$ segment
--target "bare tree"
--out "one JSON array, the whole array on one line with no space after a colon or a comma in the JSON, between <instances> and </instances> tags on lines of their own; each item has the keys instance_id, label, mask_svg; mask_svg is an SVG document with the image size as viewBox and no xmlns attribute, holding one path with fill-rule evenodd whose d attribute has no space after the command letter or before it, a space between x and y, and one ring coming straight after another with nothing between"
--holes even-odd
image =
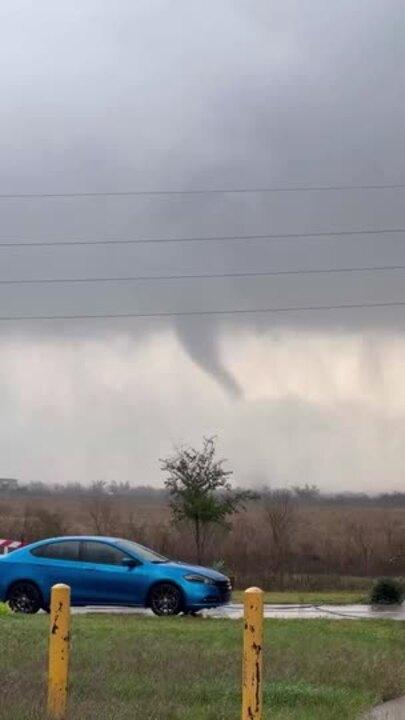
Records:
<instances>
[{"instance_id":1,"label":"bare tree","mask_svg":"<svg viewBox=\"0 0 405 720\"><path fill-rule=\"evenodd\" d=\"M43 507L32 508L30 505L25 505L22 521L19 525L19 530L15 538L25 543L34 541L45 538L63 535L65 531L65 525L62 514L56 510L50 509Z\"/></svg>"},{"instance_id":2,"label":"bare tree","mask_svg":"<svg viewBox=\"0 0 405 720\"><path fill-rule=\"evenodd\" d=\"M347 530L350 541L351 541L352 551L361 558L362 572L365 576L368 576L370 571L370 562L372 557L374 540L372 530L372 528L357 518L355 520L349 519L347 526Z\"/></svg>"},{"instance_id":3,"label":"bare tree","mask_svg":"<svg viewBox=\"0 0 405 720\"><path fill-rule=\"evenodd\" d=\"M287 490L264 490L262 496L265 518L270 531L271 539L274 550L273 567L278 577L278 581L281 589L284 588L286 574L291 554L292 540L292 536L296 520L296 511L291 492Z\"/></svg>"},{"instance_id":4,"label":"bare tree","mask_svg":"<svg viewBox=\"0 0 405 720\"><path fill-rule=\"evenodd\" d=\"M88 507L88 511L94 532L98 535L107 535L113 533L113 529L116 523L116 519L114 514L113 499L109 493L105 481L97 481L92 484L90 491Z\"/></svg>"}]
</instances>

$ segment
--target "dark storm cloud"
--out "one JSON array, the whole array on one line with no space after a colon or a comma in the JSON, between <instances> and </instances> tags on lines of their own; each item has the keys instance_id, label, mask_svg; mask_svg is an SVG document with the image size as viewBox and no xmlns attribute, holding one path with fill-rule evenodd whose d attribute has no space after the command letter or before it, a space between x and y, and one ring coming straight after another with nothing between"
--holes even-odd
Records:
<instances>
[{"instance_id":1,"label":"dark storm cloud","mask_svg":"<svg viewBox=\"0 0 405 720\"><path fill-rule=\"evenodd\" d=\"M405 18L405 9L401 1L329 2L318 0L277 2L136 2L120 1L119 8L99 0L33 3L17 0L0 7L1 47L0 84L2 97L0 192L47 192L173 188L273 186L399 182L405 178L402 153L405 106L402 101L405 49L399 32ZM355 191L351 192L163 197L1 201L1 238L14 240L183 237L343 230L405 226L404 191ZM143 274L277 270L405 263L404 237L388 235L271 242L250 242L80 248L0 249L2 278L22 278ZM173 311L403 301L403 272L382 273L154 283L0 288L1 315ZM359 330L363 327L402 328L403 310L386 309L211 319L209 338L197 320L172 321L187 352L228 389L238 388L219 358L217 340L223 329L289 327ZM71 324L6 327L2 332L35 335L45 332L65 336L114 332L114 324ZM153 321L125 325L140 337L168 323Z\"/></svg>"}]
</instances>

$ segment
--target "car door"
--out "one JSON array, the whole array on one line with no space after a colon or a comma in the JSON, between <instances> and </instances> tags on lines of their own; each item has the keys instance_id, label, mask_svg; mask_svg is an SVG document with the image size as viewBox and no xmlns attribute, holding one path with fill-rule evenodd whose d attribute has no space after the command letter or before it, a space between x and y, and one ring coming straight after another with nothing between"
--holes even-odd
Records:
<instances>
[{"instance_id":1,"label":"car door","mask_svg":"<svg viewBox=\"0 0 405 720\"><path fill-rule=\"evenodd\" d=\"M115 545L100 541L86 540L81 543L81 558L83 570L83 584L81 590L87 604L122 604L127 605L142 604L144 592L142 565L132 566L124 565L123 561L131 559L128 555Z\"/></svg>"},{"instance_id":2,"label":"car door","mask_svg":"<svg viewBox=\"0 0 405 720\"><path fill-rule=\"evenodd\" d=\"M37 567L40 571L41 584L48 594L53 585L59 583L64 583L70 586L72 604L82 604L83 598L82 567L80 561L80 544L79 540L62 540L48 543L35 548L32 552Z\"/></svg>"}]
</instances>

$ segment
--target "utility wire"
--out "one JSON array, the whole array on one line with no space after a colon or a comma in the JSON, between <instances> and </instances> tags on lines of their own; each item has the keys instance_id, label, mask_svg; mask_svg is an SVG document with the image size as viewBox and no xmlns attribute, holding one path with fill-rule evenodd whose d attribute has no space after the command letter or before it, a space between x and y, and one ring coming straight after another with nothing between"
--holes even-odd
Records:
<instances>
[{"instance_id":1,"label":"utility wire","mask_svg":"<svg viewBox=\"0 0 405 720\"><path fill-rule=\"evenodd\" d=\"M182 190L171 190L167 189L145 190L110 191L71 192L59 193L0 193L0 199L36 199L59 198L77 198L110 197L157 196L205 195L230 194L285 193L314 192L349 191L392 190L405 189L405 183L392 183L394 184L338 185L304 186L282 186L245 188L205 188Z\"/></svg>"},{"instance_id":2,"label":"utility wire","mask_svg":"<svg viewBox=\"0 0 405 720\"><path fill-rule=\"evenodd\" d=\"M118 239L114 240L110 239L89 241L88 240L56 241L12 241L0 242L0 247L12 248L21 247L45 247L119 245L147 244L166 243L188 243L249 241L260 240L277 241L285 239L300 239L330 237L363 236L368 235L401 234L405 233L405 227L398 228L365 229L342 231L309 232L301 233L274 233L247 235L237 235L188 237L174 238L130 239Z\"/></svg>"},{"instance_id":3,"label":"utility wire","mask_svg":"<svg viewBox=\"0 0 405 720\"><path fill-rule=\"evenodd\" d=\"M165 281L174 281L196 279L218 279L280 276L324 274L352 273L398 271L405 270L405 265L388 265L386 266L373 266L315 269L306 269L271 271L243 272L206 273L167 275L160 275L105 277L61 278L21 279L0 279L0 285L33 285L44 284L107 283Z\"/></svg>"},{"instance_id":4,"label":"utility wire","mask_svg":"<svg viewBox=\"0 0 405 720\"><path fill-rule=\"evenodd\" d=\"M123 313L62 315L18 316L0 316L0 322L29 321L77 320L82 319L106 319L157 318L189 316L189 317L200 316L215 316L259 314L270 314L279 313L325 311L368 308L373 309L382 308L405 307L405 301L394 301L392 302L362 303L341 304L337 305L303 306L274 307L270 308L236 309L197 310L193 311L156 312L148 313Z\"/></svg>"}]
</instances>

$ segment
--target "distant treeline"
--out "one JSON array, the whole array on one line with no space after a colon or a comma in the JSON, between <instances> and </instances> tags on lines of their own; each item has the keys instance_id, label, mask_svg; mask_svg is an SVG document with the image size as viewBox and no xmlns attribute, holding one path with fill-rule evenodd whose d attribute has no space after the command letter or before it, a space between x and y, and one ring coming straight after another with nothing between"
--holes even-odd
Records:
<instances>
[{"instance_id":1,"label":"distant treeline","mask_svg":"<svg viewBox=\"0 0 405 720\"><path fill-rule=\"evenodd\" d=\"M207 529L203 563L224 567L235 578L238 586L260 585L265 588L315 589L364 588L373 576L405 576L405 493L384 493L377 496L349 493L325 494L310 485L286 490L264 488L226 525L211 524ZM93 534L128 538L154 548L161 554L189 562L196 562L192 531L189 523L174 523L167 494L161 489L100 481L89 486L82 484L50 486L44 483L0 483L0 537L11 538L27 543L42 538L62 535Z\"/></svg>"},{"instance_id":2,"label":"distant treeline","mask_svg":"<svg viewBox=\"0 0 405 720\"><path fill-rule=\"evenodd\" d=\"M49 484L39 481L23 483L13 479L0 479L0 497L13 496L24 496L47 497L52 496L63 498L87 497L102 494L109 495L113 497L130 497L142 504L155 505L167 504L168 494L165 488L156 488L146 485L132 485L127 482L112 482L98 481L88 485L79 482L63 484ZM320 491L315 485L305 485L288 488L276 488L272 489L268 487L256 488L257 495L267 497L274 493L287 493L297 505L320 506L400 508L405 506L405 492L388 492L376 494L345 492L329 493Z\"/></svg>"}]
</instances>

